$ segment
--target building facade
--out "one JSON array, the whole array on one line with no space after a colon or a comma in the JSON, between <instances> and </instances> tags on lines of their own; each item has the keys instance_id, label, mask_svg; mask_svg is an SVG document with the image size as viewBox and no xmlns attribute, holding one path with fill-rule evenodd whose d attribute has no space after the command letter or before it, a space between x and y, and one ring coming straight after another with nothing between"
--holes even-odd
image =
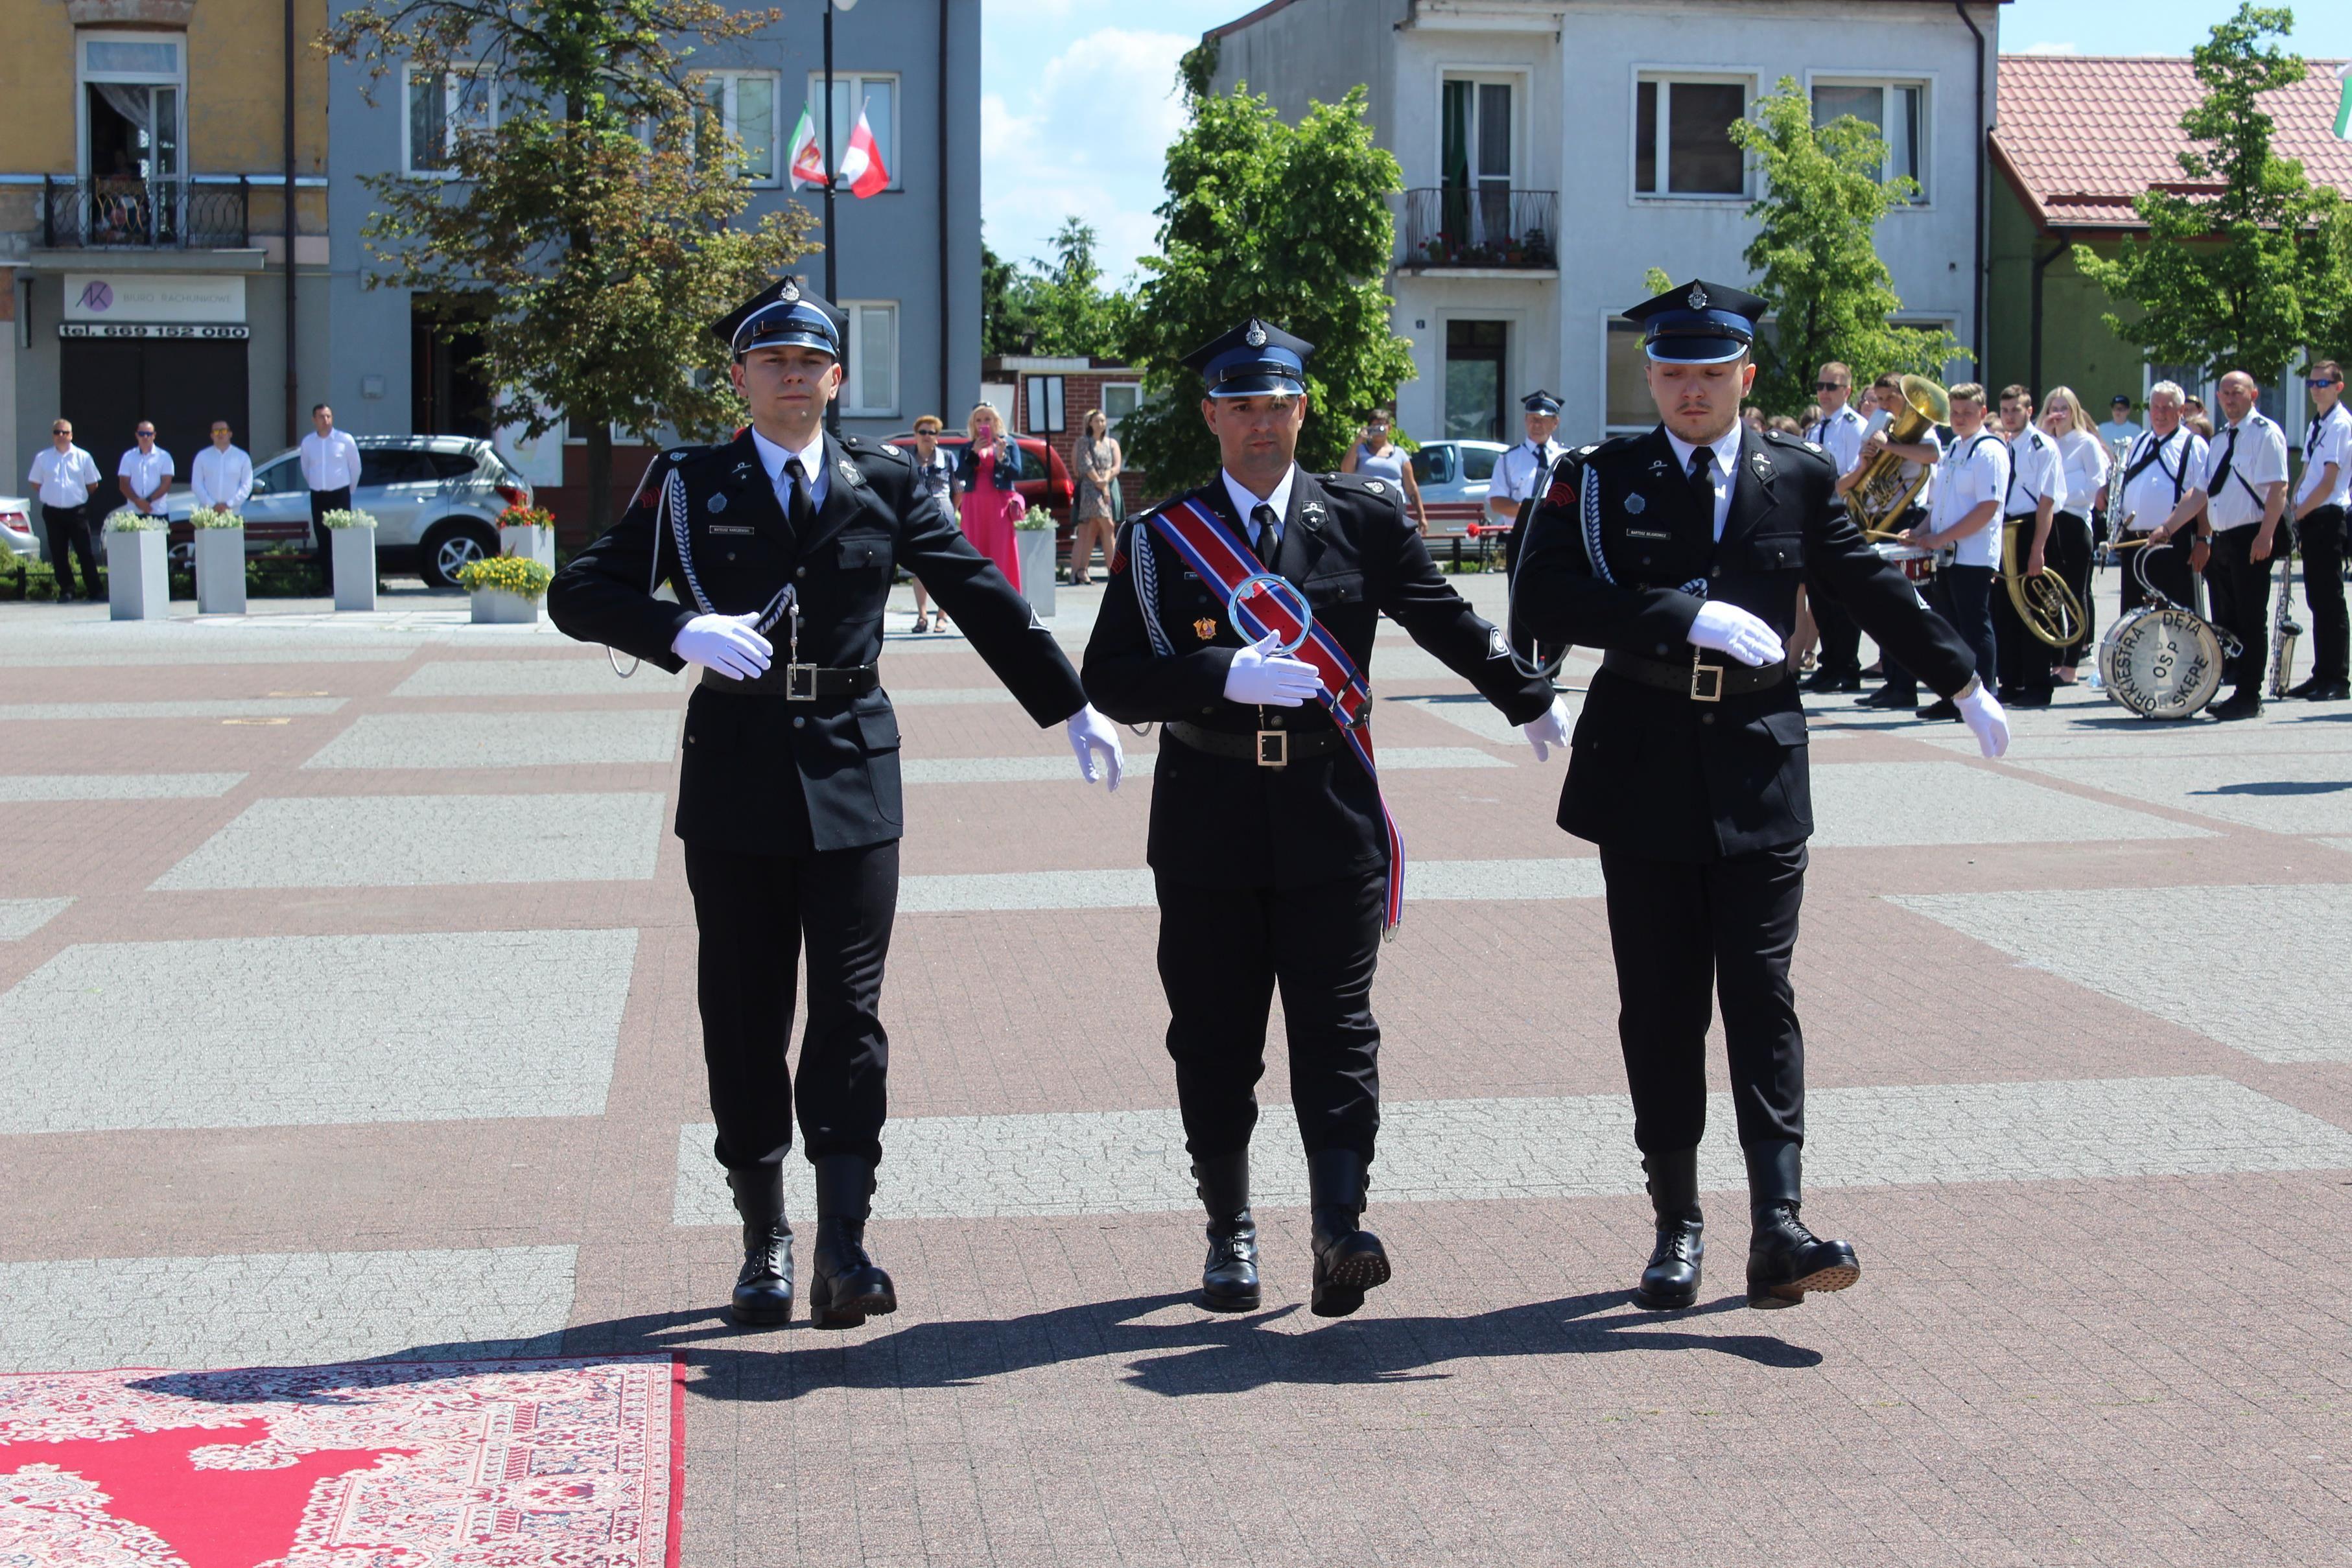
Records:
<instances>
[{"instance_id":1,"label":"building facade","mask_svg":"<svg viewBox=\"0 0 2352 1568\"><path fill-rule=\"evenodd\" d=\"M1741 284L1760 175L1726 133L1786 76L1805 87L1822 120L1853 112L1882 127L1896 170L1921 182L1920 199L1887 215L1876 235L1909 324L1939 325L1972 344L1982 322L1976 290L1985 237L1985 131L1993 117L1997 0L1276 0L1205 36L1218 47L1217 90L1245 82L1288 120L1366 83L1376 138L1402 165L1397 258L1390 277L1397 330L1412 342L1418 376L1398 391L1398 420L1412 436L1517 440L1517 397L1541 385L1562 398L1562 440L1585 441L1654 424L1635 330L1616 314L1644 297L1647 268Z\"/></svg>"},{"instance_id":2,"label":"building facade","mask_svg":"<svg viewBox=\"0 0 2352 1568\"><path fill-rule=\"evenodd\" d=\"M0 50L0 317L8 328L0 353L0 488L15 488L60 413L109 474L140 419L151 419L184 469L215 418L230 419L241 443L266 455L293 440L300 408L328 386L326 68L306 47L323 24L325 0L9 0L6 50Z\"/></svg>"}]
</instances>

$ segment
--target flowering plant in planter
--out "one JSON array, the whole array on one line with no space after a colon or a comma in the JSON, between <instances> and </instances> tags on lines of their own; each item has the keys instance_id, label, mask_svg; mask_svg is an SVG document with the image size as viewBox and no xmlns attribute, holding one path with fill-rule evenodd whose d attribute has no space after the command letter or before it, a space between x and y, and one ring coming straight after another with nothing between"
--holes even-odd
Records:
<instances>
[{"instance_id":1,"label":"flowering plant in planter","mask_svg":"<svg viewBox=\"0 0 2352 1568\"><path fill-rule=\"evenodd\" d=\"M111 533L125 533L163 531L168 526L165 517L142 514L129 507L122 507L109 514L104 522L104 531Z\"/></svg>"},{"instance_id":2,"label":"flowering plant in planter","mask_svg":"<svg viewBox=\"0 0 2352 1568\"><path fill-rule=\"evenodd\" d=\"M368 512L352 509L338 509L326 512L320 520L329 529L365 528L372 529L377 527L377 520Z\"/></svg>"},{"instance_id":3,"label":"flowering plant in planter","mask_svg":"<svg viewBox=\"0 0 2352 1568\"><path fill-rule=\"evenodd\" d=\"M496 521L501 528L553 528L554 520L551 512L544 508L517 505L510 505L502 511Z\"/></svg>"},{"instance_id":4,"label":"flowering plant in planter","mask_svg":"<svg viewBox=\"0 0 2352 1568\"><path fill-rule=\"evenodd\" d=\"M191 528L197 529L226 529L244 527L244 517L224 507L197 508L190 516Z\"/></svg>"},{"instance_id":5,"label":"flowering plant in planter","mask_svg":"<svg viewBox=\"0 0 2352 1568\"><path fill-rule=\"evenodd\" d=\"M535 601L544 596L554 573L546 564L528 557L499 557L479 558L461 565L457 575L458 585L469 592L501 591Z\"/></svg>"}]
</instances>

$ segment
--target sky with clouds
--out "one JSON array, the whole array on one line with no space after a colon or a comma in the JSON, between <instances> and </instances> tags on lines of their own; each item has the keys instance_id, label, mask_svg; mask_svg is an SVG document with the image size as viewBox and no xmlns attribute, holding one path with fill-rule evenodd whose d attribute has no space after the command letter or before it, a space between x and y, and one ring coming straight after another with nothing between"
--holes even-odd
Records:
<instances>
[{"instance_id":1,"label":"sky with clouds","mask_svg":"<svg viewBox=\"0 0 2352 1568\"><path fill-rule=\"evenodd\" d=\"M1068 215L1082 215L1100 235L1099 259L1113 280L1131 274L1135 257L1153 251L1164 150L1183 121L1175 79L1176 63L1206 29L1246 14L1253 0L984 0L982 70L983 209L988 244L1009 260L1048 256L1051 236ZM2014 0L2001 9L2002 49L2102 54L2185 54L2236 7L2233 0ZM2312 58L2352 58L2352 0L2296 0L2293 47Z\"/></svg>"}]
</instances>

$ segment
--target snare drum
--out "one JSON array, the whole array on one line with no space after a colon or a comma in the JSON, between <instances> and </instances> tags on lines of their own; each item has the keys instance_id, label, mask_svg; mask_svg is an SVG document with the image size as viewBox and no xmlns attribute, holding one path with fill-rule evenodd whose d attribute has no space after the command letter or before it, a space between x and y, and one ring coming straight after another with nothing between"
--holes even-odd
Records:
<instances>
[{"instance_id":1,"label":"snare drum","mask_svg":"<svg viewBox=\"0 0 2352 1568\"><path fill-rule=\"evenodd\" d=\"M1916 583L1925 582L1934 576L1937 563L1937 552L1917 547L1891 542L1875 542L1871 547L1881 559L1897 566L1906 577Z\"/></svg>"}]
</instances>

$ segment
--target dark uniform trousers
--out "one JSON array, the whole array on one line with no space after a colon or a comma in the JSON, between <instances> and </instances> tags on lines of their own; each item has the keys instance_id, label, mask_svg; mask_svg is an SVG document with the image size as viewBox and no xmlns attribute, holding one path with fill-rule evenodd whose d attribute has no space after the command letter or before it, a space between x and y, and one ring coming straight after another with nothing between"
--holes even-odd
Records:
<instances>
[{"instance_id":1,"label":"dark uniform trousers","mask_svg":"<svg viewBox=\"0 0 2352 1568\"><path fill-rule=\"evenodd\" d=\"M2050 672L2054 650L2032 633L2011 600L2005 581L1996 580L1990 586L1991 612L1998 659L1999 684L2003 692L2047 695L2053 685ZM2023 573L2023 554L2030 547L2035 526L2035 513L2013 514L2002 523L2016 522L2015 542L2020 554L2018 571ZM2058 527L2053 517L2051 539L2054 540ZM2045 543L2045 568L2052 546Z\"/></svg>"},{"instance_id":2,"label":"dark uniform trousers","mask_svg":"<svg viewBox=\"0 0 2352 1568\"><path fill-rule=\"evenodd\" d=\"M100 582L88 518L89 502L75 507L42 506L48 559L54 570L60 601L74 592L72 557L79 557L86 597L95 601L100 596Z\"/></svg>"},{"instance_id":3,"label":"dark uniform trousers","mask_svg":"<svg viewBox=\"0 0 2352 1568\"><path fill-rule=\"evenodd\" d=\"M2352 620L2347 619L2344 583L2347 529L2346 507L2329 506L2314 508L2297 526L2297 540L2304 556L2305 593L2310 614L2315 677L2323 683L2345 683L2352 662Z\"/></svg>"},{"instance_id":4,"label":"dark uniform trousers","mask_svg":"<svg viewBox=\"0 0 2352 1568\"><path fill-rule=\"evenodd\" d=\"M2143 570L2151 587L2171 602L2194 612L2197 608L2194 576L2189 558L2195 533L2192 528L2177 534L2166 546L2141 546L2123 568L2120 590L2120 610L2127 612L2152 601L2138 579Z\"/></svg>"},{"instance_id":5,"label":"dark uniform trousers","mask_svg":"<svg viewBox=\"0 0 2352 1568\"><path fill-rule=\"evenodd\" d=\"M1885 649L1880 650L1880 664L1887 693L1916 700L1917 690L1917 678L1897 657ZM1929 521L1924 509L1915 507L1907 509L1889 526L1892 531L1899 532L1924 526ZM1916 590L1933 604L1934 580L1932 577Z\"/></svg>"},{"instance_id":6,"label":"dark uniform trousers","mask_svg":"<svg viewBox=\"0 0 2352 1568\"><path fill-rule=\"evenodd\" d=\"M2233 689L2258 695L2265 674L2270 647L2269 597L2272 573L2276 570L2277 535L2272 555L2258 562L2252 559L2252 547L2260 529L2258 522L2214 532L2208 568L2213 622L2233 632L2242 644L2239 658L2226 662L2225 677Z\"/></svg>"},{"instance_id":7,"label":"dark uniform trousers","mask_svg":"<svg viewBox=\"0 0 2352 1568\"><path fill-rule=\"evenodd\" d=\"M322 519L329 512L351 508L352 491L349 486L335 490L310 490L310 509L313 538L317 548L319 564L326 591L331 594L334 586L331 531L325 527Z\"/></svg>"},{"instance_id":8,"label":"dark uniform trousers","mask_svg":"<svg viewBox=\"0 0 2352 1568\"><path fill-rule=\"evenodd\" d=\"M2082 633L2065 648L2051 650L2051 664L2074 668L2097 647L2095 611L2092 591L2094 533L2088 516L2066 511L2055 512L2051 533L2045 548L2045 570L2058 574L2074 594L2083 612Z\"/></svg>"}]
</instances>

